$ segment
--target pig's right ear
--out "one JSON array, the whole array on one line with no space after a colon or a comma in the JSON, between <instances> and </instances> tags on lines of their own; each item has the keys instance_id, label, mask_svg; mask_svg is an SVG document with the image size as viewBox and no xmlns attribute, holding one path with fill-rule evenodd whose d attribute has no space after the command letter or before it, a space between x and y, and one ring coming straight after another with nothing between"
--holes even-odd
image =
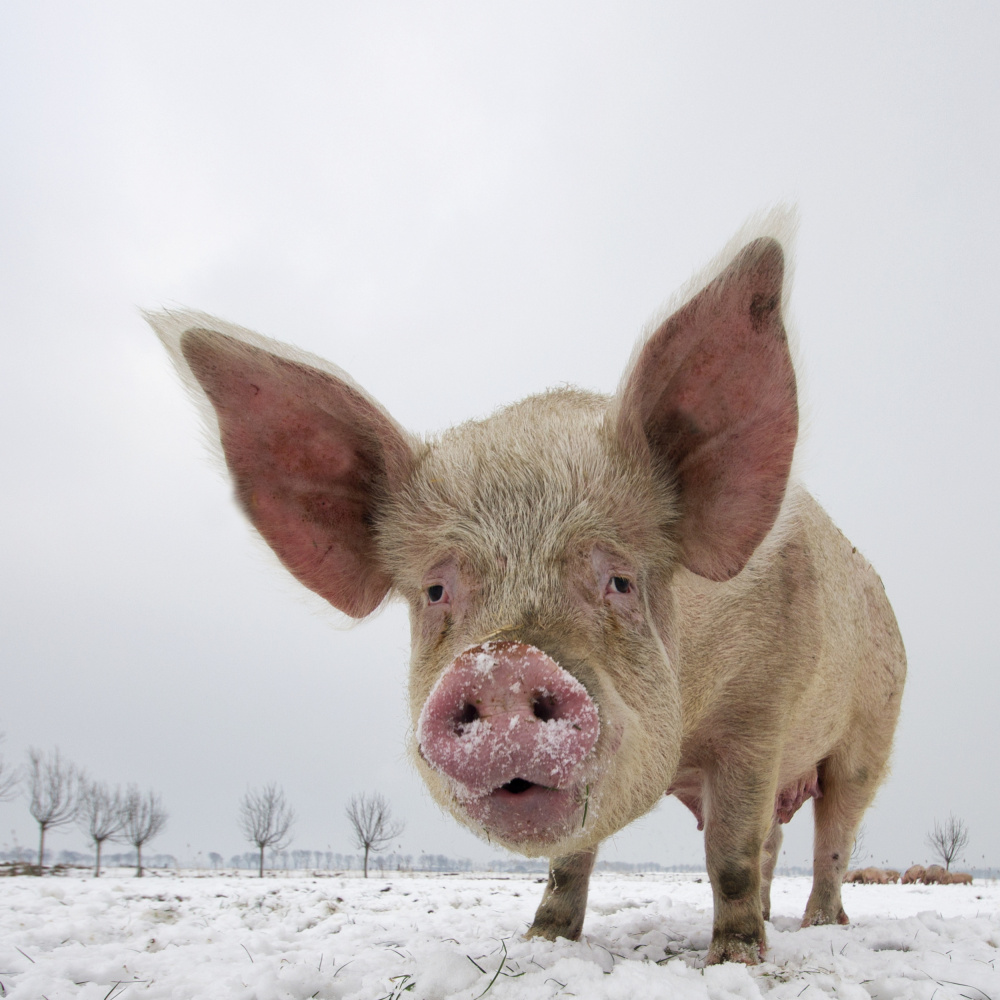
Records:
<instances>
[{"instance_id":1,"label":"pig's right ear","mask_svg":"<svg viewBox=\"0 0 1000 1000\"><path fill-rule=\"evenodd\" d=\"M411 441L395 422L343 373L318 359L305 360L292 349L202 314L165 312L146 316L190 385L204 393L214 410L224 456L234 482L236 498L250 520L286 567L304 584L351 617L362 618L376 609L388 592L392 580L378 562L373 527L375 511L387 495L407 478L413 455Z\"/></svg>"},{"instance_id":2,"label":"pig's right ear","mask_svg":"<svg viewBox=\"0 0 1000 1000\"><path fill-rule=\"evenodd\" d=\"M796 380L781 315L784 263L782 247L774 238L759 238L747 244L727 262L718 275L661 324L645 342L624 381L620 397L619 432L626 442L649 455L654 465L677 484L682 508L678 526L682 561L692 572L719 582L737 575L773 525L784 497L797 435Z\"/></svg>"}]
</instances>

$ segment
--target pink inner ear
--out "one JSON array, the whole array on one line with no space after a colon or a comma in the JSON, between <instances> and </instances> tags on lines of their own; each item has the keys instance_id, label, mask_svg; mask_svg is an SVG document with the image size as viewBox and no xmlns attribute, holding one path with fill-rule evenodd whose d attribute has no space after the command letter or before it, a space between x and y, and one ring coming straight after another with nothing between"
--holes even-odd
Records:
<instances>
[{"instance_id":1,"label":"pink inner ear","mask_svg":"<svg viewBox=\"0 0 1000 1000\"><path fill-rule=\"evenodd\" d=\"M796 382L780 313L783 261L781 246L773 239L760 239L746 246L720 276L662 324L647 342L625 387L622 405L622 428L639 427L655 461L667 465L679 484L684 509L680 527L683 560L690 570L718 582L738 574L775 522L785 491L797 434Z\"/></svg>"},{"instance_id":2,"label":"pink inner ear","mask_svg":"<svg viewBox=\"0 0 1000 1000\"><path fill-rule=\"evenodd\" d=\"M392 582L378 564L372 527L376 505L408 462L409 449L405 439L388 417L353 387L323 371L282 358L231 337L205 329L191 329L182 336L181 345L186 360L217 411L224 454L243 510L286 566L300 581L352 617L363 617L377 608Z\"/></svg>"}]
</instances>

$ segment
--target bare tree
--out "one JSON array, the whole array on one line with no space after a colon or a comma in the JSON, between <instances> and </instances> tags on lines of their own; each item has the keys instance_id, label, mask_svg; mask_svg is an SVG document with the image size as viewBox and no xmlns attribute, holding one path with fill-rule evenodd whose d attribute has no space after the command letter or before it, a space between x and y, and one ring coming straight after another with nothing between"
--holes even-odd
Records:
<instances>
[{"instance_id":1,"label":"bare tree","mask_svg":"<svg viewBox=\"0 0 1000 1000\"><path fill-rule=\"evenodd\" d=\"M346 814L352 826L357 847L364 850L364 876L368 878L368 861L370 850L379 851L385 847L403 831L405 824L392 818L388 803L382 795L376 792L370 795L363 793L352 797L346 810Z\"/></svg>"},{"instance_id":2,"label":"bare tree","mask_svg":"<svg viewBox=\"0 0 1000 1000\"><path fill-rule=\"evenodd\" d=\"M927 842L933 852L943 860L946 870L950 869L950 864L967 845L969 837L968 829L963 821L950 815L948 821L942 824L935 820L932 832L927 835Z\"/></svg>"},{"instance_id":3,"label":"bare tree","mask_svg":"<svg viewBox=\"0 0 1000 1000\"><path fill-rule=\"evenodd\" d=\"M282 851L291 841L290 828L295 818L294 811L287 805L283 792L274 782L264 786L260 792L248 789L239 804L239 826L246 839L257 846L259 853L259 877L263 877L265 847L274 852Z\"/></svg>"},{"instance_id":4,"label":"bare tree","mask_svg":"<svg viewBox=\"0 0 1000 1000\"><path fill-rule=\"evenodd\" d=\"M6 801L13 798L16 794L20 779L20 774L18 768L13 768L9 765L0 754L0 801ZM0 745L5 739L5 735L0 732Z\"/></svg>"},{"instance_id":5,"label":"bare tree","mask_svg":"<svg viewBox=\"0 0 1000 1000\"><path fill-rule=\"evenodd\" d=\"M126 801L117 787L113 794L106 784L94 781L84 784L80 795L77 819L78 824L94 843L96 854L94 877L99 877L100 871L102 846L106 840L115 838L122 830L125 820L124 806Z\"/></svg>"},{"instance_id":6,"label":"bare tree","mask_svg":"<svg viewBox=\"0 0 1000 1000\"><path fill-rule=\"evenodd\" d=\"M150 790L144 797L133 784L128 790L124 798L122 834L125 841L133 846L137 852L137 877L143 877L143 870L141 852L143 846L163 829L168 816L163 809L158 796Z\"/></svg>"},{"instance_id":7,"label":"bare tree","mask_svg":"<svg viewBox=\"0 0 1000 1000\"><path fill-rule=\"evenodd\" d=\"M848 868L858 867L862 859L867 855L866 840L867 833L866 826L863 822L858 828L855 833L852 850L848 863Z\"/></svg>"},{"instance_id":8,"label":"bare tree","mask_svg":"<svg viewBox=\"0 0 1000 1000\"><path fill-rule=\"evenodd\" d=\"M70 763L63 759L58 749L48 756L35 748L29 748L26 781L30 813L39 825L40 831L38 864L36 874L41 875L43 870L45 834L47 830L69 824L76 818L80 790L85 780L83 773Z\"/></svg>"}]
</instances>

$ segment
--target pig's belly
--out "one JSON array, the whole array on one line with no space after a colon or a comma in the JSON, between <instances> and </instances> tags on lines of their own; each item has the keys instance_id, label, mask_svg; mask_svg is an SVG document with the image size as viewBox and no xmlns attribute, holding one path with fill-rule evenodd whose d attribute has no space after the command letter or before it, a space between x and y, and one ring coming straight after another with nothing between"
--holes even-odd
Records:
<instances>
[{"instance_id":1,"label":"pig's belly","mask_svg":"<svg viewBox=\"0 0 1000 1000\"><path fill-rule=\"evenodd\" d=\"M823 797L817 767L813 768L789 781L783 782L775 796L774 816L779 823L787 823L808 799ZM666 794L676 796L696 817L699 831L704 828L703 787L705 774L700 767L680 767Z\"/></svg>"}]
</instances>

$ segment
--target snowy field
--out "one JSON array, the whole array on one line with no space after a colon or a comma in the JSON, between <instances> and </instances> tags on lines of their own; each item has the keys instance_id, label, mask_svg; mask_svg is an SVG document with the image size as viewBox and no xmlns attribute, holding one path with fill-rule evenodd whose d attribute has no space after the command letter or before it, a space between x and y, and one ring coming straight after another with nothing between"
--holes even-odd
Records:
<instances>
[{"instance_id":1,"label":"snowy field","mask_svg":"<svg viewBox=\"0 0 1000 1000\"><path fill-rule=\"evenodd\" d=\"M140 879L114 874L97 880L73 876L0 878L0 996L12 1000L114 1000L119 997L273 1000L308 998L496 998L713 998L794 997L1000 999L1000 885L995 881L965 886L845 886L845 906L854 921L850 927L797 928L810 885L807 878L776 878L767 961L754 968L731 965L703 968L711 927L711 897L708 882L693 875L595 875L583 942L523 940L522 936L542 892L535 876L397 875L390 877L278 877L171 875Z\"/></svg>"}]
</instances>

